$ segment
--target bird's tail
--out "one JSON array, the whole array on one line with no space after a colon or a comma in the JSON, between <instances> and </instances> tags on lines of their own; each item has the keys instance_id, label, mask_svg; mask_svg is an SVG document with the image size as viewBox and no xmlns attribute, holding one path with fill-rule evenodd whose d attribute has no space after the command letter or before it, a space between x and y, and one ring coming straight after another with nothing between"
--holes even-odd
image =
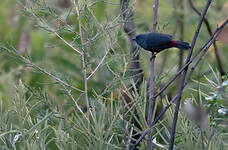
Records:
<instances>
[{"instance_id":1,"label":"bird's tail","mask_svg":"<svg viewBox=\"0 0 228 150\"><path fill-rule=\"evenodd\" d=\"M175 41L176 45L175 43L175 47L179 48L180 49L186 49L186 50L191 48L191 45L190 47L189 43L181 41Z\"/></svg>"}]
</instances>

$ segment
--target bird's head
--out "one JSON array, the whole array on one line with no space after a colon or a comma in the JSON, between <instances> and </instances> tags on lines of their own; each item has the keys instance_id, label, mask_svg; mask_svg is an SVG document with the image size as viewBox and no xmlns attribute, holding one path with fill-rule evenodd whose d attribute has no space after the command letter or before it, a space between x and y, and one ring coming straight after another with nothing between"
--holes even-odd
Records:
<instances>
[{"instance_id":1,"label":"bird's head","mask_svg":"<svg viewBox=\"0 0 228 150\"><path fill-rule=\"evenodd\" d=\"M141 34L138 35L132 40L136 41L137 44L141 46L143 45L145 39L145 35Z\"/></svg>"}]
</instances>

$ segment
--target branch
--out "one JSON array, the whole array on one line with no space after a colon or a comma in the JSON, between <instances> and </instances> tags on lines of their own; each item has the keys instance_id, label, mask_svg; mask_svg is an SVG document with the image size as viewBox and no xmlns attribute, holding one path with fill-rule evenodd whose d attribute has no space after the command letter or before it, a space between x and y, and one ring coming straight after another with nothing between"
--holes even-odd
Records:
<instances>
[{"instance_id":1,"label":"branch","mask_svg":"<svg viewBox=\"0 0 228 150\"><path fill-rule=\"evenodd\" d=\"M213 43L214 49L214 50L216 57L218 65L218 66L220 73L221 76L225 75L225 72L222 66L221 58L220 57L217 46L216 42ZM204 21L205 24L207 29L210 36L212 36L212 32L210 24L207 18L205 17L203 21ZM197 9L194 5L192 1L193 0L189 0L190 7L200 16L201 16L201 14L199 10L197 10Z\"/></svg>"},{"instance_id":2,"label":"branch","mask_svg":"<svg viewBox=\"0 0 228 150\"><path fill-rule=\"evenodd\" d=\"M155 102L154 91L154 68L155 58L156 58L154 53L152 51L151 58L150 74L150 78L149 93L149 105L148 110L147 123L150 128L152 124L152 118L153 110ZM153 32L156 32L157 22L157 16L158 10L159 0L155 0L155 4L153 5L154 11L153 28ZM148 135L147 148L148 150L152 150L152 133L150 129Z\"/></svg>"},{"instance_id":3,"label":"branch","mask_svg":"<svg viewBox=\"0 0 228 150\"><path fill-rule=\"evenodd\" d=\"M81 18L81 14L79 8L78 0L74 0L74 4L76 12L78 17L77 16L78 21L79 31L80 37L82 48L81 59L82 57L82 67L83 71L84 85L85 101L88 113L87 112L88 123L88 127L90 123L89 120L89 113L92 117L93 116L91 111L90 108L88 96L88 90L87 75L85 55L85 50L83 44L84 46L84 40L82 31Z\"/></svg>"},{"instance_id":4,"label":"branch","mask_svg":"<svg viewBox=\"0 0 228 150\"><path fill-rule=\"evenodd\" d=\"M81 52L77 49L74 47L63 38L55 31L47 25L47 26L51 31L52 32L61 40L68 46L73 49L73 50L81 55L82 55L82 52Z\"/></svg>"},{"instance_id":5,"label":"branch","mask_svg":"<svg viewBox=\"0 0 228 150\"><path fill-rule=\"evenodd\" d=\"M96 67L86 79L89 80L91 76L92 78L93 75L98 69L105 59L105 58L107 55L109 51L109 49L105 51L107 52L105 54Z\"/></svg>"},{"instance_id":6,"label":"branch","mask_svg":"<svg viewBox=\"0 0 228 150\"><path fill-rule=\"evenodd\" d=\"M84 118L88 120L87 116L85 115L80 107L77 102L81 96L82 95L81 93L76 101L75 99L71 93L71 92L69 89L67 92L68 96L72 99L75 104L76 107L83 116Z\"/></svg>"},{"instance_id":7,"label":"branch","mask_svg":"<svg viewBox=\"0 0 228 150\"><path fill-rule=\"evenodd\" d=\"M183 71L183 74L181 78L180 85L178 91L176 105L175 109L173 122L172 127L171 136L169 146L169 150L173 150L174 141L175 137L176 123L177 123L178 115L179 111L180 103L181 98L184 87L185 79L187 73L188 67ZM209 7L211 3L212 0L208 0L205 8L204 9L203 13L202 14L199 22L194 36L192 41L191 48L189 52L188 56L185 63L186 64L190 61L195 44L199 34L200 29L202 25L202 23Z\"/></svg>"},{"instance_id":8,"label":"branch","mask_svg":"<svg viewBox=\"0 0 228 150\"><path fill-rule=\"evenodd\" d=\"M158 23L157 20L157 16L158 10L159 0L155 0L155 5L153 5L154 11L153 25L153 32L156 32L156 28Z\"/></svg>"}]
</instances>

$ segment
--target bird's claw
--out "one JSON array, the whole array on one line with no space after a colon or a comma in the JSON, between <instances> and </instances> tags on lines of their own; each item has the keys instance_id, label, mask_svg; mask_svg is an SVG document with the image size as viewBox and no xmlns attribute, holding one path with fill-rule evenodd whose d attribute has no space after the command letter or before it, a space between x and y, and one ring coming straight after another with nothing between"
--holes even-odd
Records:
<instances>
[{"instance_id":1,"label":"bird's claw","mask_svg":"<svg viewBox=\"0 0 228 150\"><path fill-rule=\"evenodd\" d=\"M156 53L152 53L152 57L151 55L150 61L156 57Z\"/></svg>"}]
</instances>

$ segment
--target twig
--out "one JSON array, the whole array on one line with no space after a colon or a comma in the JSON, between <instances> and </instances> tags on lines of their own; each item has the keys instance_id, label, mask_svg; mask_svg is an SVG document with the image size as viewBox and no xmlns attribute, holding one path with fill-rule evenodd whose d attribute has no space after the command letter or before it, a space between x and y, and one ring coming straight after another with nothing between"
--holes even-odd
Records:
<instances>
[{"instance_id":1,"label":"twig","mask_svg":"<svg viewBox=\"0 0 228 150\"><path fill-rule=\"evenodd\" d=\"M152 123L151 126L152 127L150 127L141 134L141 135L137 140L135 145L138 145L146 135L147 133L148 135L148 131L152 129L152 128L160 119L165 113L174 101L176 100L177 96L175 96L168 104L164 109L163 107L163 109L160 113L155 119ZM133 150L135 149L130 149Z\"/></svg>"},{"instance_id":2,"label":"twig","mask_svg":"<svg viewBox=\"0 0 228 150\"><path fill-rule=\"evenodd\" d=\"M85 61L85 50L83 44L84 42L82 30L81 19L81 14L79 8L78 0L74 0L74 3L76 11L78 18L79 33L82 47L82 54L81 52L82 63L83 75L84 81L84 85L85 101L88 113L87 112L87 117L89 121L89 113L92 117L92 111L91 113L88 97L88 90L87 77L87 73Z\"/></svg>"},{"instance_id":3,"label":"twig","mask_svg":"<svg viewBox=\"0 0 228 150\"><path fill-rule=\"evenodd\" d=\"M151 60L150 73L150 77L149 94L149 103L148 110L147 123L150 128L152 124L152 117L155 100L154 93L154 68L155 58L156 58L154 53L151 54ZM158 10L159 0L155 0L155 4L153 6L154 10L153 27L153 32L156 32L157 22L157 16ZM149 130L147 143L147 148L148 150L152 150L152 134L151 130Z\"/></svg>"},{"instance_id":4,"label":"twig","mask_svg":"<svg viewBox=\"0 0 228 150\"><path fill-rule=\"evenodd\" d=\"M223 68L220 56L218 50L216 42L213 43L215 55L217 60L218 66L220 73L221 76L225 75L225 72ZM207 18L205 16L204 21L204 22L208 31L209 35L212 36L212 32L210 24ZM199 10L197 10L197 9L194 5L192 1L193 0L189 0L190 7L200 16L201 16L201 14Z\"/></svg>"},{"instance_id":5,"label":"twig","mask_svg":"<svg viewBox=\"0 0 228 150\"><path fill-rule=\"evenodd\" d=\"M82 54L82 52L81 52L77 49L74 47L63 38L55 31L47 25L47 26L51 31L52 32L61 40L67 45L71 48L76 52L80 54L81 56Z\"/></svg>"},{"instance_id":6,"label":"twig","mask_svg":"<svg viewBox=\"0 0 228 150\"><path fill-rule=\"evenodd\" d=\"M204 142L203 129L202 131L201 127L199 127L200 129L201 138L202 150L205 150L204 146Z\"/></svg>"},{"instance_id":7,"label":"twig","mask_svg":"<svg viewBox=\"0 0 228 150\"><path fill-rule=\"evenodd\" d=\"M153 5L154 11L153 25L153 32L156 32L156 28L158 23L157 20L157 16L158 10L159 0L155 0L155 4Z\"/></svg>"},{"instance_id":8,"label":"twig","mask_svg":"<svg viewBox=\"0 0 228 150\"><path fill-rule=\"evenodd\" d=\"M77 101L79 100L76 101L71 93L71 91L67 91L68 96L72 99L75 104L75 105L77 108L82 114L86 119L88 119L86 115L85 117L85 115L80 107L77 103ZM78 99L81 97L82 94L80 94Z\"/></svg>"},{"instance_id":9,"label":"twig","mask_svg":"<svg viewBox=\"0 0 228 150\"><path fill-rule=\"evenodd\" d=\"M184 88L185 78L187 73L188 67L183 71L183 74L181 78L179 89L178 91L176 105L174 115L173 122L172 126L171 135L169 146L169 150L173 150L174 141L175 137L176 125L178 117L179 110L180 104L180 102L182 94ZM188 56L185 63L186 64L190 61L195 44L199 34L200 29L202 25L202 23L209 7L211 3L211 0L208 0L203 12L200 18L200 20L197 27L195 34L192 41L191 48L189 52Z\"/></svg>"},{"instance_id":10,"label":"twig","mask_svg":"<svg viewBox=\"0 0 228 150\"><path fill-rule=\"evenodd\" d=\"M176 94L173 98L161 112L155 119L154 122L153 122L151 127L144 131L136 142L135 146L136 145L138 145L148 132L149 130L150 129L158 122L168 109L171 105L176 100L177 96ZM198 62L202 59L203 55L207 52L209 48L216 39L216 38L219 34L219 33L224 27L228 22L228 18L223 24L224 25L222 25L218 28L216 30L210 39L206 43L199 51L200 51L204 50L204 54L199 57L197 61ZM192 74L191 71L188 76L186 81L185 82L184 87L186 86L188 81L189 81ZM195 66L199 63L195 63L195 65L191 68L195 68ZM195 69L190 69L193 70Z\"/></svg>"},{"instance_id":11,"label":"twig","mask_svg":"<svg viewBox=\"0 0 228 150\"><path fill-rule=\"evenodd\" d=\"M105 51L107 52L105 54L96 67L86 79L88 80L91 79L89 78L93 76L93 75L98 69L105 59L109 51L109 49Z\"/></svg>"},{"instance_id":12,"label":"twig","mask_svg":"<svg viewBox=\"0 0 228 150\"><path fill-rule=\"evenodd\" d=\"M154 95L154 69L155 55L152 54L151 59L152 57L151 62L151 64L150 69L151 67L150 74L150 79L149 94L149 101L148 112L147 123L150 128L152 121L153 108L154 108L155 99L153 95ZM152 150L152 132L149 130L148 136L147 147L148 150Z\"/></svg>"}]
</instances>

